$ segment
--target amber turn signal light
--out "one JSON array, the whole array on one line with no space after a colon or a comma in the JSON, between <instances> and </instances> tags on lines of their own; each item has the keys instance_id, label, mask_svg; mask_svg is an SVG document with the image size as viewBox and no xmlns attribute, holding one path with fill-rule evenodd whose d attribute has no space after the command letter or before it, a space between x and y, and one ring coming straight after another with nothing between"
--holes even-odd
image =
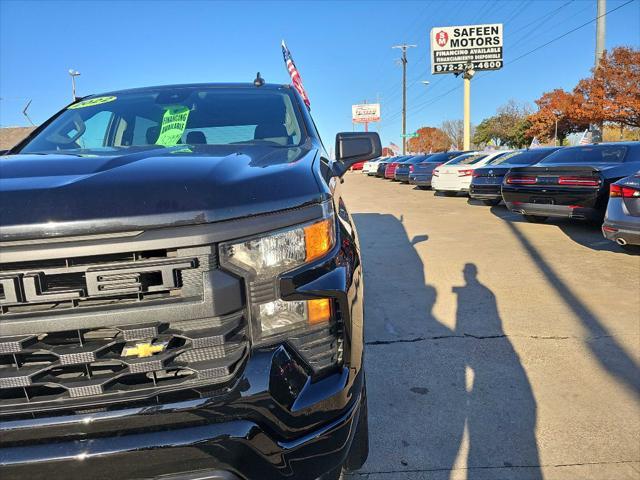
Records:
<instances>
[{"instance_id":1,"label":"amber turn signal light","mask_svg":"<svg viewBox=\"0 0 640 480\"><path fill-rule=\"evenodd\" d=\"M307 301L308 313L308 321L310 325L314 325L330 321L331 315L331 306L330 299L325 298L323 299L316 299Z\"/></svg>"},{"instance_id":2,"label":"amber turn signal light","mask_svg":"<svg viewBox=\"0 0 640 480\"><path fill-rule=\"evenodd\" d=\"M333 224L332 219L326 219L305 227L304 228L306 251L306 263L326 255L333 246L334 239Z\"/></svg>"}]
</instances>

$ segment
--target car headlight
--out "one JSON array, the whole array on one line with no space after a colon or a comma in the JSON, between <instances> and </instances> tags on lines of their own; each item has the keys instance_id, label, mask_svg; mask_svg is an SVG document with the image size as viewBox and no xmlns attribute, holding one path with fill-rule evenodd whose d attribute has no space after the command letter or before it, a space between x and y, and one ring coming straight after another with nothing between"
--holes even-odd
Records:
<instances>
[{"instance_id":1,"label":"car headlight","mask_svg":"<svg viewBox=\"0 0 640 480\"><path fill-rule=\"evenodd\" d=\"M327 254L335 246L335 219L332 211L328 211L325 219L247 239L220 244L220 257L221 265L241 273L249 283L248 293L252 319L252 333L254 344L272 343L288 335L326 324L332 319L332 301L327 298L293 301L281 300L278 289L278 278L280 274L294 269L318 259Z\"/></svg>"}]
</instances>

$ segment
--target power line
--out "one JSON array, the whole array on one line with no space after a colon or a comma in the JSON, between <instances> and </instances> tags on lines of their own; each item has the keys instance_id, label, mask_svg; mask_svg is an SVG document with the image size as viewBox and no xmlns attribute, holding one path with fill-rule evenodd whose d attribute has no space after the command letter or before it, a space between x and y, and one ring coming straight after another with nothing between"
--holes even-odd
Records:
<instances>
[{"instance_id":1,"label":"power line","mask_svg":"<svg viewBox=\"0 0 640 480\"><path fill-rule=\"evenodd\" d=\"M592 9L593 5L585 2L584 7L576 11L569 11L569 16L566 18L561 18L556 22L550 25L546 25L544 29L540 28L536 32L531 35L525 35L518 41L510 47L510 50L515 51L520 51L528 46L523 44L526 40L529 45L539 40L542 40L557 31L559 26L563 30L566 26L567 22L575 19L579 19L583 12Z\"/></svg>"},{"instance_id":2,"label":"power line","mask_svg":"<svg viewBox=\"0 0 640 480\"><path fill-rule=\"evenodd\" d=\"M539 28L538 25L554 15L571 4L577 0L569 0L563 4L559 7L539 17L531 22L526 26L530 27L525 31L522 28L521 31L524 31L522 35L513 42L510 46L511 49L516 48L520 44L526 39L530 39L530 33L534 31Z\"/></svg>"},{"instance_id":3,"label":"power line","mask_svg":"<svg viewBox=\"0 0 640 480\"><path fill-rule=\"evenodd\" d=\"M620 9L637 0L628 0L628 1L582 24L547 42L519 56L504 65L510 65L523 58L547 46L592 23L600 18Z\"/></svg>"},{"instance_id":4,"label":"power line","mask_svg":"<svg viewBox=\"0 0 640 480\"><path fill-rule=\"evenodd\" d=\"M514 63L529 55L534 53L539 50L589 25L600 18L616 11L632 3L637 0L629 0L624 3L564 33L544 43L504 64L505 67ZM458 85L432 99L427 99L424 103L414 104L412 111L429 106L439 101L453 92L462 88L462 85ZM475 79L483 78L490 72L481 72L485 75L480 75ZM395 114L387 120L390 121L398 116Z\"/></svg>"},{"instance_id":5,"label":"power line","mask_svg":"<svg viewBox=\"0 0 640 480\"><path fill-rule=\"evenodd\" d=\"M404 43L402 44L393 46L392 48L402 50L402 60L401 58L403 69L403 100L402 113L403 117L402 124L402 150L403 156L406 152L406 71L407 59L406 55L407 49L417 47L417 45L413 45Z\"/></svg>"}]
</instances>

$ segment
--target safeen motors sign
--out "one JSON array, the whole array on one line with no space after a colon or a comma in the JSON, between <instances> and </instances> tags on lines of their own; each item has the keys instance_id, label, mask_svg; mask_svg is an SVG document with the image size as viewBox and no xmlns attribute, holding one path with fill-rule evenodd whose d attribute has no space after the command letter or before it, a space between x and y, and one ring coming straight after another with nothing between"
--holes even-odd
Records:
<instances>
[{"instance_id":1,"label":"safeen motors sign","mask_svg":"<svg viewBox=\"0 0 640 480\"><path fill-rule=\"evenodd\" d=\"M432 28L430 36L431 42L431 54L432 74L459 73L470 67L477 71L482 70L496 70L503 67L503 24L485 24L481 25L438 27Z\"/></svg>"}]
</instances>

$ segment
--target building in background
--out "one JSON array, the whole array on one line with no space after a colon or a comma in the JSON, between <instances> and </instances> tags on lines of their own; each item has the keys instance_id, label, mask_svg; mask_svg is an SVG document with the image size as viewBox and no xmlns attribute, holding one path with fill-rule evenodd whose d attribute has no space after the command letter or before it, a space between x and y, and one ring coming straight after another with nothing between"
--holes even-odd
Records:
<instances>
[{"instance_id":1,"label":"building in background","mask_svg":"<svg viewBox=\"0 0 640 480\"><path fill-rule=\"evenodd\" d=\"M11 148L17 144L26 137L29 133L33 131L36 127L2 127L0 130L0 150L6 150Z\"/></svg>"}]
</instances>

